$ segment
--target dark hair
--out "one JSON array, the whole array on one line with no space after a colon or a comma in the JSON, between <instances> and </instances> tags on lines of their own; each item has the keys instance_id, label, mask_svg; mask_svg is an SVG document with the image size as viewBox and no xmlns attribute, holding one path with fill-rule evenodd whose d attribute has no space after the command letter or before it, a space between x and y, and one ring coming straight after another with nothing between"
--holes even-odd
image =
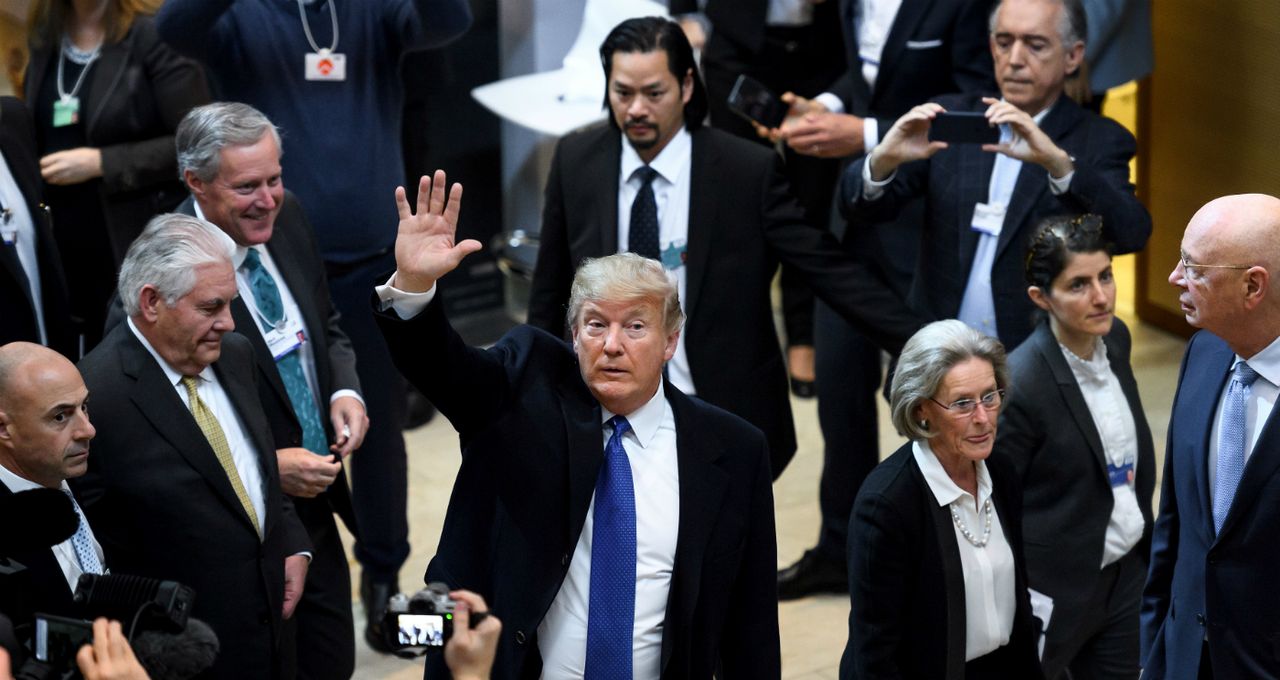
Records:
<instances>
[{"instance_id":1,"label":"dark hair","mask_svg":"<svg viewBox=\"0 0 1280 680\"><path fill-rule=\"evenodd\" d=\"M1103 251L1110 256L1113 249L1102 233L1102 219L1099 215L1088 213L1077 217L1055 216L1047 218L1040 223L1029 244L1025 264L1025 274L1028 284L1039 287L1046 295L1050 294L1052 283L1065 268L1070 255Z\"/></svg>"},{"instance_id":2,"label":"dark hair","mask_svg":"<svg viewBox=\"0 0 1280 680\"><path fill-rule=\"evenodd\" d=\"M70 17L74 12L71 0L37 0L30 7L28 19L29 37L31 44L36 47L53 46L56 50L70 22ZM142 0L111 0L106 3L106 11L103 18L106 43L115 43L124 39L137 15L154 12L159 3L147 3Z\"/></svg>"},{"instance_id":3,"label":"dark hair","mask_svg":"<svg viewBox=\"0 0 1280 680\"><path fill-rule=\"evenodd\" d=\"M692 48L679 24L661 17L630 18L617 25L604 40L600 48L601 61L607 83L611 75L612 59L615 52L632 53L645 53L662 49L667 54L669 70L683 88L685 74L692 73L693 90L691 98L684 106L684 124L689 131L698 130L707 114L708 107L705 89L694 58ZM603 104L605 109L609 109L609 95L606 87ZM613 116L608 116L610 124L617 129L618 124Z\"/></svg>"}]
</instances>

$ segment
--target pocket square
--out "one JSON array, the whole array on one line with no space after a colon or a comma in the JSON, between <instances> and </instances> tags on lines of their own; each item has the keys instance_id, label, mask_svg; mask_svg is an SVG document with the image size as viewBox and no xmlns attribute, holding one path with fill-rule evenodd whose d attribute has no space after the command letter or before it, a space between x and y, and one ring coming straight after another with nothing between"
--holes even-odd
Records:
<instances>
[{"instance_id":1,"label":"pocket square","mask_svg":"<svg viewBox=\"0 0 1280 680\"><path fill-rule=\"evenodd\" d=\"M905 45L907 49L921 50L922 49L929 49L943 46L943 39L934 39L932 40L914 41L908 40Z\"/></svg>"}]
</instances>

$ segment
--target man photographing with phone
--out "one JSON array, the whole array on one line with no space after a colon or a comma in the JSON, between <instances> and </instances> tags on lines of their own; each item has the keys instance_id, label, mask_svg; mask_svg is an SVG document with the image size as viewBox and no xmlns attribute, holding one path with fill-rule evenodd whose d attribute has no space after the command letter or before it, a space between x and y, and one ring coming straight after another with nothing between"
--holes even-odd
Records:
<instances>
[{"instance_id":1,"label":"man photographing with phone","mask_svg":"<svg viewBox=\"0 0 1280 680\"><path fill-rule=\"evenodd\" d=\"M1033 307L1023 290L1022 262L1031 228L1047 215L1093 213L1102 215L1104 233L1119 254L1141 250L1151 232L1151 217L1134 195L1127 166L1135 151L1134 137L1116 123L1086 111L1062 94L1065 81L1078 71L1084 51L1085 16L1079 0L1003 0L991 16L989 40L1001 97L947 96L915 107L894 124L870 155L845 171L840 196L852 224L866 224L894 215L902 204L919 195L925 198L924 236L909 301L914 308L937 319L956 318L1014 348L1030 333ZM974 144L929 137L937 117L950 111L982 110L988 123L1001 129L997 143Z\"/></svg>"}]
</instances>

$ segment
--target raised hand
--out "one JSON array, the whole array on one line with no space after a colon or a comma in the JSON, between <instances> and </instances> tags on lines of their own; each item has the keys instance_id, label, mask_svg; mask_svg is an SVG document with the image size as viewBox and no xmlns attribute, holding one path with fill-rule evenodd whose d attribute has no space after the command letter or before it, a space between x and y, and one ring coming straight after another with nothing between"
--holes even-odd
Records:
<instances>
[{"instance_id":1,"label":"raised hand","mask_svg":"<svg viewBox=\"0 0 1280 680\"><path fill-rule=\"evenodd\" d=\"M945 142L928 140L928 133L934 118L945 110L941 105L931 102L914 107L898 119L873 150L868 160L873 180L879 181L885 179L903 163L927 158L948 147Z\"/></svg>"},{"instance_id":2,"label":"raised hand","mask_svg":"<svg viewBox=\"0 0 1280 680\"><path fill-rule=\"evenodd\" d=\"M1007 142L996 144L985 144L981 147L984 151L1001 153L1018 160L1036 164L1045 168L1053 178L1061 178L1070 172L1074 166L1069 155L1054 143L1052 139L1041 130L1030 115L1010 103L991 98L984 97L982 101L988 105L986 116L992 125L1008 124L1012 133L1012 138Z\"/></svg>"},{"instance_id":3,"label":"raised hand","mask_svg":"<svg viewBox=\"0 0 1280 680\"><path fill-rule=\"evenodd\" d=\"M438 169L432 177L422 176L420 183L415 212L409 204L403 187L397 187L395 194L399 217L398 233L395 245L397 269L393 284L397 288L406 292L419 293L428 291L440 277L456 268L465 256L482 248L480 242L470 239L455 244L456 229L462 194L462 185L456 183L446 192L446 173Z\"/></svg>"}]
</instances>

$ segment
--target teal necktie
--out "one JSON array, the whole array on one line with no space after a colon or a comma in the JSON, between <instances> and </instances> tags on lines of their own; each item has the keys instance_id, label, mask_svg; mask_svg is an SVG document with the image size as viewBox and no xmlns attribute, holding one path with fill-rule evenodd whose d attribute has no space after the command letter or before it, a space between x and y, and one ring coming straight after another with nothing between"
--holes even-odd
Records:
<instances>
[{"instance_id":1,"label":"teal necktie","mask_svg":"<svg viewBox=\"0 0 1280 680\"><path fill-rule=\"evenodd\" d=\"M276 365L289 397L294 411L303 431L303 447L319 455L329 455L326 444L326 438L316 402L311 393L301 362L300 349L295 348L277 359ZM259 321L264 333L270 332L280 324L284 317L283 303L275 280L262 264L258 250L249 247L243 264L253 295Z\"/></svg>"}]
</instances>

